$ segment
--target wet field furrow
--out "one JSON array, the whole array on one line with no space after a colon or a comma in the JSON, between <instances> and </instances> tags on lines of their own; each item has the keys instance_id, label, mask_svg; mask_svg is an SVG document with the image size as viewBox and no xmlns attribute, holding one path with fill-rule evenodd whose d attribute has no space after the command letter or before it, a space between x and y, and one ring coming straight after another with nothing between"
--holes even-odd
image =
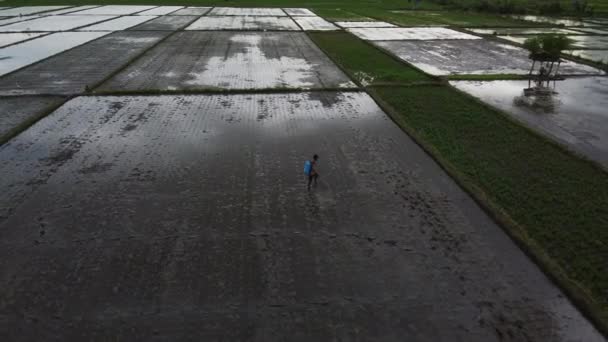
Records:
<instances>
[{"instance_id":1,"label":"wet field furrow","mask_svg":"<svg viewBox=\"0 0 608 342\"><path fill-rule=\"evenodd\" d=\"M304 33L274 33L197 32L178 32L149 51L142 57L99 87L102 91L123 90L170 90L193 89L241 89L345 87L349 88L356 87L341 70L334 65L328 57L323 54Z\"/></svg>"},{"instance_id":2,"label":"wet field furrow","mask_svg":"<svg viewBox=\"0 0 608 342\"><path fill-rule=\"evenodd\" d=\"M8 340L99 338L195 340L209 339L270 341L290 339L307 340L372 340L493 341L510 340L569 341L573 340L600 341L604 340L528 258L433 161L391 121L366 93L315 92L284 94L78 97L0 148L0 187L7 190L0 194L0 266L5 272L0 280L1 328ZM303 162L315 152L321 155L319 184L308 193L302 171Z\"/></svg>"},{"instance_id":3,"label":"wet field furrow","mask_svg":"<svg viewBox=\"0 0 608 342\"><path fill-rule=\"evenodd\" d=\"M74 94L84 92L87 86L92 86L110 75L146 49L167 36L171 32L145 32L125 31L113 33L87 44L83 45L1 78L0 79L0 95L9 95L54 94Z\"/></svg>"}]
</instances>

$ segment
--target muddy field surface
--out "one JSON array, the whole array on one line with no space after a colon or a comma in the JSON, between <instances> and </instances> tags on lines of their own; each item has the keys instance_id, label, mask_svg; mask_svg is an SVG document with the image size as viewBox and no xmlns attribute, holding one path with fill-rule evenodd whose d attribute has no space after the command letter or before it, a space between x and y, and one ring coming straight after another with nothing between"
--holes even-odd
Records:
<instances>
[{"instance_id":1,"label":"muddy field surface","mask_svg":"<svg viewBox=\"0 0 608 342\"><path fill-rule=\"evenodd\" d=\"M235 89L292 88L330 88L355 86L342 71L333 64L304 33L270 32L263 33L209 32L178 32L154 48L117 75L101 86L99 90L147 90L151 89L170 90L212 88Z\"/></svg>"},{"instance_id":2,"label":"muddy field surface","mask_svg":"<svg viewBox=\"0 0 608 342\"><path fill-rule=\"evenodd\" d=\"M124 339L299 341L353 340L396 341L604 341L556 288L452 180L363 93L314 92L290 94L105 97L78 97L0 148L0 188L0 266L3 271L0 283L0 336L3 340L44 341ZM321 154L319 185L308 193L302 173L303 161L313 153Z\"/></svg>"},{"instance_id":3,"label":"muddy field surface","mask_svg":"<svg viewBox=\"0 0 608 342\"><path fill-rule=\"evenodd\" d=\"M527 50L510 45L480 39L478 40L406 41L385 41L373 42L378 46L390 52L409 63L432 75L469 74L528 74L531 66ZM563 62L560 67L560 74L565 75L602 75L602 71L589 66L573 62Z\"/></svg>"},{"instance_id":4,"label":"muddy field surface","mask_svg":"<svg viewBox=\"0 0 608 342\"><path fill-rule=\"evenodd\" d=\"M587 78L573 78L549 84L553 93L548 95L529 97L523 96L523 89L530 86L528 81L489 81L485 82L471 81L452 81L452 85L490 104L503 110L555 140L563 144L570 149L602 164L608 169L608 111L608 77L591 77Z\"/></svg>"},{"instance_id":5,"label":"muddy field surface","mask_svg":"<svg viewBox=\"0 0 608 342\"><path fill-rule=\"evenodd\" d=\"M45 112L47 109L57 105L64 100L62 97L47 97L24 96L20 97L0 97L0 140L4 140L9 134L19 126Z\"/></svg>"},{"instance_id":6,"label":"muddy field surface","mask_svg":"<svg viewBox=\"0 0 608 342\"><path fill-rule=\"evenodd\" d=\"M150 30L152 31L157 30L174 31L182 29L189 24L198 18L198 16L187 16L163 16L146 22L140 25L130 28L130 30Z\"/></svg>"},{"instance_id":7,"label":"muddy field surface","mask_svg":"<svg viewBox=\"0 0 608 342\"><path fill-rule=\"evenodd\" d=\"M146 32L125 31L113 33L94 41L65 52L1 78L0 79L0 95L49 94L74 94L84 92L87 86L92 87L110 75L146 49L167 36L170 32Z\"/></svg>"},{"instance_id":8,"label":"muddy field surface","mask_svg":"<svg viewBox=\"0 0 608 342\"><path fill-rule=\"evenodd\" d=\"M187 30L246 30L263 31L267 30L276 31L299 31L300 29L298 25L291 18L284 16L206 16L199 19L189 26L188 25Z\"/></svg>"}]
</instances>

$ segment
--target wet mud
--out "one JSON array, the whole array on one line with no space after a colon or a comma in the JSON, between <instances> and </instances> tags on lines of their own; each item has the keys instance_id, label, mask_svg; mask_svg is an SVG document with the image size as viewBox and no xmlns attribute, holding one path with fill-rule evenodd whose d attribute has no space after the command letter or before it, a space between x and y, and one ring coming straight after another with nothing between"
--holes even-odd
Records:
<instances>
[{"instance_id":1,"label":"wet mud","mask_svg":"<svg viewBox=\"0 0 608 342\"><path fill-rule=\"evenodd\" d=\"M158 7L156 6L146 6L124 5L109 5L107 6L103 6L78 12L79 15L85 14L88 15L131 15Z\"/></svg>"},{"instance_id":2,"label":"wet mud","mask_svg":"<svg viewBox=\"0 0 608 342\"><path fill-rule=\"evenodd\" d=\"M52 34L32 40L6 47L0 50L0 76L16 70L64 51L86 43L90 41L101 37L107 34L106 32L63 32Z\"/></svg>"},{"instance_id":3,"label":"wet mud","mask_svg":"<svg viewBox=\"0 0 608 342\"><path fill-rule=\"evenodd\" d=\"M210 11L208 15L213 16L288 16L282 9L276 8L244 8L222 7L215 7Z\"/></svg>"},{"instance_id":4,"label":"wet mud","mask_svg":"<svg viewBox=\"0 0 608 342\"><path fill-rule=\"evenodd\" d=\"M290 17L280 17L276 16L272 17L268 16L204 16L199 19L190 25L186 30L250 30L263 31L267 30L278 31L299 31L301 30L295 22Z\"/></svg>"},{"instance_id":5,"label":"wet mud","mask_svg":"<svg viewBox=\"0 0 608 342\"><path fill-rule=\"evenodd\" d=\"M0 12L0 16L22 16L41 13L50 11L64 9L70 6L26 6L24 7L19 7L1 10ZM48 13L43 13L46 14Z\"/></svg>"},{"instance_id":6,"label":"wet mud","mask_svg":"<svg viewBox=\"0 0 608 342\"><path fill-rule=\"evenodd\" d=\"M299 26L306 31L326 31L339 30L339 27L336 26L322 18L317 16L307 17L306 15L301 17L294 17L294 19Z\"/></svg>"},{"instance_id":7,"label":"wet mud","mask_svg":"<svg viewBox=\"0 0 608 342\"><path fill-rule=\"evenodd\" d=\"M22 41L27 40L38 37L45 34L46 33L0 33L0 47L4 47L5 46L14 44Z\"/></svg>"},{"instance_id":8,"label":"wet mud","mask_svg":"<svg viewBox=\"0 0 608 342\"><path fill-rule=\"evenodd\" d=\"M199 17L197 16L189 16L181 15L179 16L162 16L139 25L130 28L130 30L140 30L144 31L149 30L153 31L157 30L166 31L173 31L183 29L184 27Z\"/></svg>"},{"instance_id":9,"label":"wet mud","mask_svg":"<svg viewBox=\"0 0 608 342\"><path fill-rule=\"evenodd\" d=\"M383 27L398 27L395 25L390 23L379 21L346 21L342 22L336 22L337 25L343 28L365 28L372 27L370 28Z\"/></svg>"},{"instance_id":10,"label":"wet mud","mask_svg":"<svg viewBox=\"0 0 608 342\"><path fill-rule=\"evenodd\" d=\"M345 74L331 62L305 34L284 32L262 33L206 32L189 31L177 33L152 49L124 70L101 86L100 90L148 90L152 89L169 90L212 88L229 89L302 88L355 87Z\"/></svg>"},{"instance_id":11,"label":"wet mud","mask_svg":"<svg viewBox=\"0 0 608 342\"><path fill-rule=\"evenodd\" d=\"M283 8L284 12L291 16L316 16L316 14L310 10L305 8Z\"/></svg>"},{"instance_id":12,"label":"wet mud","mask_svg":"<svg viewBox=\"0 0 608 342\"><path fill-rule=\"evenodd\" d=\"M173 12L169 15L186 15L190 16L192 15L199 16L204 15L210 11L212 7L186 7L188 8L181 9L175 12Z\"/></svg>"},{"instance_id":13,"label":"wet mud","mask_svg":"<svg viewBox=\"0 0 608 342\"><path fill-rule=\"evenodd\" d=\"M48 16L26 21L3 26L0 27L0 32L27 32L31 31L35 32L39 31L44 32L66 31L93 24L99 22L115 18L115 16L103 15L63 15L61 16Z\"/></svg>"},{"instance_id":14,"label":"wet mud","mask_svg":"<svg viewBox=\"0 0 608 342\"><path fill-rule=\"evenodd\" d=\"M608 111L608 77L589 77L587 78L574 78L549 84L550 93L539 96L524 96L523 89L529 87L528 81L489 81L485 82L467 81L454 81L450 83L456 87L479 98L488 103L503 110L570 149L600 163L608 169Z\"/></svg>"},{"instance_id":15,"label":"wet mud","mask_svg":"<svg viewBox=\"0 0 608 342\"><path fill-rule=\"evenodd\" d=\"M387 41L373 42L378 46L389 51L398 57L433 75L472 74L528 74L532 65L528 57L528 52L522 48L487 40L458 40L454 41L447 40L443 41ZM563 62L560 67L560 74L565 75L602 75L602 71L589 66L573 62Z\"/></svg>"},{"instance_id":16,"label":"wet mud","mask_svg":"<svg viewBox=\"0 0 608 342\"><path fill-rule=\"evenodd\" d=\"M481 39L480 37L445 28L438 27L398 28L358 27L360 28L351 28L347 30L364 40L381 41L404 40L442 40L446 39L455 40L472 40Z\"/></svg>"},{"instance_id":17,"label":"wet mud","mask_svg":"<svg viewBox=\"0 0 608 342\"><path fill-rule=\"evenodd\" d=\"M79 31L116 31L125 30L132 27L149 21L158 17L156 16L123 16L115 19L109 20L98 24L87 26L83 28L79 29Z\"/></svg>"},{"instance_id":18,"label":"wet mud","mask_svg":"<svg viewBox=\"0 0 608 342\"><path fill-rule=\"evenodd\" d=\"M64 99L63 97L52 97L46 96L42 97L26 96L21 97L0 97L0 141L2 141L10 135L15 130L26 122L33 119L44 113L49 109L61 103Z\"/></svg>"},{"instance_id":19,"label":"wet mud","mask_svg":"<svg viewBox=\"0 0 608 342\"><path fill-rule=\"evenodd\" d=\"M97 40L52 57L40 63L28 67L0 79L0 95L51 94L75 94L84 92L87 87L91 87L100 82L139 54L145 49L151 46L169 34L169 32L146 32L124 31L110 34Z\"/></svg>"},{"instance_id":20,"label":"wet mud","mask_svg":"<svg viewBox=\"0 0 608 342\"><path fill-rule=\"evenodd\" d=\"M155 8L137 13L137 15L167 15L184 8L183 6L162 6Z\"/></svg>"},{"instance_id":21,"label":"wet mud","mask_svg":"<svg viewBox=\"0 0 608 342\"><path fill-rule=\"evenodd\" d=\"M91 97L76 98L0 149L0 208L1 328L4 340L177 340L272 341L276 340L471 341L604 341L557 289L447 175L382 112L366 93L319 93L195 96ZM307 192L301 164L313 153L321 154L319 185Z\"/></svg>"}]
</instances>

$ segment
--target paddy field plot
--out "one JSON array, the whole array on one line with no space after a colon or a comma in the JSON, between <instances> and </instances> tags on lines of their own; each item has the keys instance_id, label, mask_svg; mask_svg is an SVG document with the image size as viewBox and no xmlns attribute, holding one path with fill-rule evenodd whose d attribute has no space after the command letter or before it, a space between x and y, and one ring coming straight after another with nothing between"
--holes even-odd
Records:
<instances>
[{"instance_id":1,"label":"paddy field plot","mask_svg":"<svg viewBox=\"0 0 608 342\"><path fill-rule=\"evenodd\" d=\"M184 8L184 6L160 6L155 8L154 8L140 12L139 12L135 15L167 15L177 11Z\"/></svg>"},{"instance_id":2,"label":"paddy field plot","mask_svg":"<svg viewBox=\"0 0 608 342\"><path fill-rule=\"evenodd\" d=\"M290 17L262 16L203 16L186 28L186 30L250 30L261 31L266 30L293 31L297 31L301 30L295 22Z\"/></svg>"},{"instance_id":3,"label":"paddy field plot","mask_svg":"<svg viewBox=\"0 0 608 342\"><path fill-rule=\"evenodd\" d=\"M6 97L0 98L0 141L4 141L5 137L23 124L34 119L43 114L49 109L60 104L65 100L61 97L41 96L37 97L33 96L27 96L25 97Z\"/></svg>"},{"instance_id":4,"label":"paddy field plot","mask_svg":"<svg viewBox=\"0 0 608 342\"><path fill-rule=\"evenodd\" d=\"M121 16L121 17L85 27L79 29L79 31L116 31L125 30L129 28L137 25L151 20L157 18L157 16Z\"/></svg>"},{"instance_id":5,"label":"paddy field plot","mask_svg":"<svg viewBox=\"0 0 608 342\"><path fill-rule=\"evenodd\" d=\"M571 78L553 83L549 86L553 93L534 96L525 96L523 92L525 88L531 87L528 81L451 81L454 86L508 113L573 150L608 167L608 111L608 77L587 77L585 78Z\"/></svg>"},{"instance_id":6,"label":"paddy field plot","mask_svg":"<svg viewBox=\"0 0 608 342\"><path fill-rule=\"evenodd\" d=\"M21 7L5 9L0 11L0 16L24 16L28 15L41 13L45 13L50 11L64 9L70 6L29 6L27 7Z\"/></svg>"},{"instance_id":7,"label":"paddy field plot","mask_svg":"<svg viewBox=\"0 0 608 342\"><path fill-rule=\"evenodd\" d=\"M171 13L168 15L175 16L183 15L190 16L199 16L207 14L211 9L211 7L186 7L188 8L181 9L177 11Z\"/></svg>"},{"instance_id":8,"label":"paddy field plot","mask_svg":"<svg viewBox=\"0 0 608 342\"><path fill-rule=\"evenodd\" d=\"M213 16L288 16L282 9L278 8L246 8L224 7L215 7L210 11L208 15Z\"/></svg>"},{"instance_id":9,"label":"paddy field plot","mask_svg":"<svg viewBox=\"0 0 608 342\"><path fill-rule=\"evenodd\" d=\"M148 52L142 57L101 86L100 90L169 90L210 88L215 89L256 89L279 88L322 88L355 87L354 83L325 56L304 33L274 32L209 32L187 31L177 33Z\"/></svg>"},{"instance_id":10,"label":"paddy field plot","mask_svg":"<svg viewBox=\"0 0 608 342\"><path fill-rule=\"evenodd\" d=\"M4 47L5 46L14 44L23 41L38 37L45 34L45 33L40 32L38 33L0 33L0 47Z\"/></svg>"},{"instance_id":11,"label":"paddy field plot","mask_svg":"<svg viewBox=\"0 0 608 342\"><path fill-rule=\"evenodd\" d=\"M263 335L286 339L296 331L314 341L350 336L350 330L374 340L398 340L405 336L445 340L462 339L480 341L496 340L496 330L511 334L515 339L570 340L583 336L587 342L603 340L542 273L481 210L364 92L322 92L274 94L77 97L0 148L0 187L0 241L11 248L0 249L2 299L9 313L22 310L44 322L58 316L69 329L52 330L35 328L26 320L2 320L0 326L7 336L65 339L72 336L137 336L173 339L184 334L217 338L249 336L251 326ZM313 193L305 190L301 173L302 159L312 151L323 151L319 168L323 178ZM151 302L159 304L142 319L138 318ZM255 309L258 314L244 319L242 309ZM326 328L328 323L344 326L344 332ZM114 314L98 316L100 310Z\"/></svg>"},{"instance_id":12,"label":"paddy field plot","mask_svg":"<svg viewBox=\"0 0 608 342\"><path fill-rule=\"evenodd\" d=\"M182 29L191 23L200 16L193 16L181 15L179 16L161 16L155 19L153 19L139 25L131 27L130 30L141 30L145 31L148 30L152 31L159 30L170 31L174 31Z\"/></svg>"},{"instance_id":13,"label":"paddy field plot","mask_svg":"<svg viewBox=\"0 0 608 342\"><path fill-rule=\"evenodd\" d=\"M479 37L446 28L434 27L410 28L396 28L360 27L358 28L351 28L347 30L362 39L366 40L377 41L402 40L454 40L465 39L469 40L474 39L480 39Z\"/></svg>"},{"instance_id":14,"label":"paddy field plot","mask_svg":"<svg viewBox=\"0 0 608 342\"><path fill-rule=\"evenodd\" d=\"M103 6L77 12L78 15L130 15L134 14L155 8L157 6L146 6L124 5L111 5L107 6Z\"/></svg>"},{"instance_id":15,"label":"paddy field plot","mask_svg":"<svg viewBox=\"0 0 608 342\"><path fill-rule=\"evenodd\" d=\"M0 76L61 52L74 47L85 43L108 34L107 32L62 32L44 36L39 38L0 49L0 58L2 62L0 65Z\"/></svg>"},{"instance_id":16,"label":"paddy field plot","mask_svg":"<svg viewBox=\"0 0 608 342\"><path fill-rule=\"evenodd\" d=\"M342 22L336 22L337 25L343 28L369 28L369 27L373 28L380 27L396 27L398 26L390 23L379 21L344 21Z\"/></svg>"},{"instance_id":17,"label":"paddy field plot","mask_svg":"<svg viewBox=\"0 0 608 342\"><path fill-rule=\"evenodd\" d=\"M310 10L305 8L283 8L286 14L287 14L293 17L298 16L316 16L316 14Z\"/></svg>"},{"instance_id":18,"label":"paddy field plot","mask_svg":"<svg viewBox=\"0 0 608 342\"><path fill-rule=\"evenodd\" d=\"M0 26L0 32L16 32L39 31L66 31L93 24L99 22L116 18L116 16L104 15L66 15L64 16L48 16L3 26Z\"/></svg>"},{"instance_id":19,"label":"paddy field plot","mask_svg":"<svg viewBox=\"0 0 608 342\"><path fill-rule=\"evenodd\" d=\"M294 17L295 22L306 31L328 31L339 30L339 28L333 24L320 17L307 17L304 16L300 17Z\"/></svg>"},{"instance_id":20,"label":"paddy field plot","mask_svg":"<svg viewBox=\"0 0 608 342\"><path fill-rule=\"evenodd\" d=\"M531 66L527 51L514 46L481 39L479 40L438 40L416 41L378 41L373 43L426 72L433 75L484 74L528 74ZM564 75L602 75L602 71L586 65L573 62L564 62L560 68L560 73Z\"/></svg>"},{"instance_id":21,"label":"paddy field plot","mask_svg":"<svg viewBox=\"0 0 608 342\"><path fill-rule=\"evenodd\" d=\"M39 63L16 72L0 79L0 95L53 94L77 94L85 91L86 86L93 86L127 63L145 49L151 46L169 34L169 32L159 31L140 32L132 31L124 31L110 34L86 45L82 45L62 54L56 55Z\"/></svg>"}]
</instances>

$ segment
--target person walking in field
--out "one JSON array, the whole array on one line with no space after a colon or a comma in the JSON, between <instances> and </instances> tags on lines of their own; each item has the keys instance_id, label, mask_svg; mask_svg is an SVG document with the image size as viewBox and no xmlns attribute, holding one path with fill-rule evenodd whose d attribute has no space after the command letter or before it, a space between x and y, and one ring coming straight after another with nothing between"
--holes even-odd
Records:
<instances>
[{"instance_id":1,"label":"person walking in field","mask_svg":"<svg viewBox=\"0 0 608 342\"><path fill-rule=\"evenodd\" d=\"M318 155L314 154L312 161L308 159L305 163L304 170L305 175L308 177L308 183L307 187L309 191L314 180L314 186L316 186L319 175L316 168L319 159Z\"/></svg>"}]
</instances>

